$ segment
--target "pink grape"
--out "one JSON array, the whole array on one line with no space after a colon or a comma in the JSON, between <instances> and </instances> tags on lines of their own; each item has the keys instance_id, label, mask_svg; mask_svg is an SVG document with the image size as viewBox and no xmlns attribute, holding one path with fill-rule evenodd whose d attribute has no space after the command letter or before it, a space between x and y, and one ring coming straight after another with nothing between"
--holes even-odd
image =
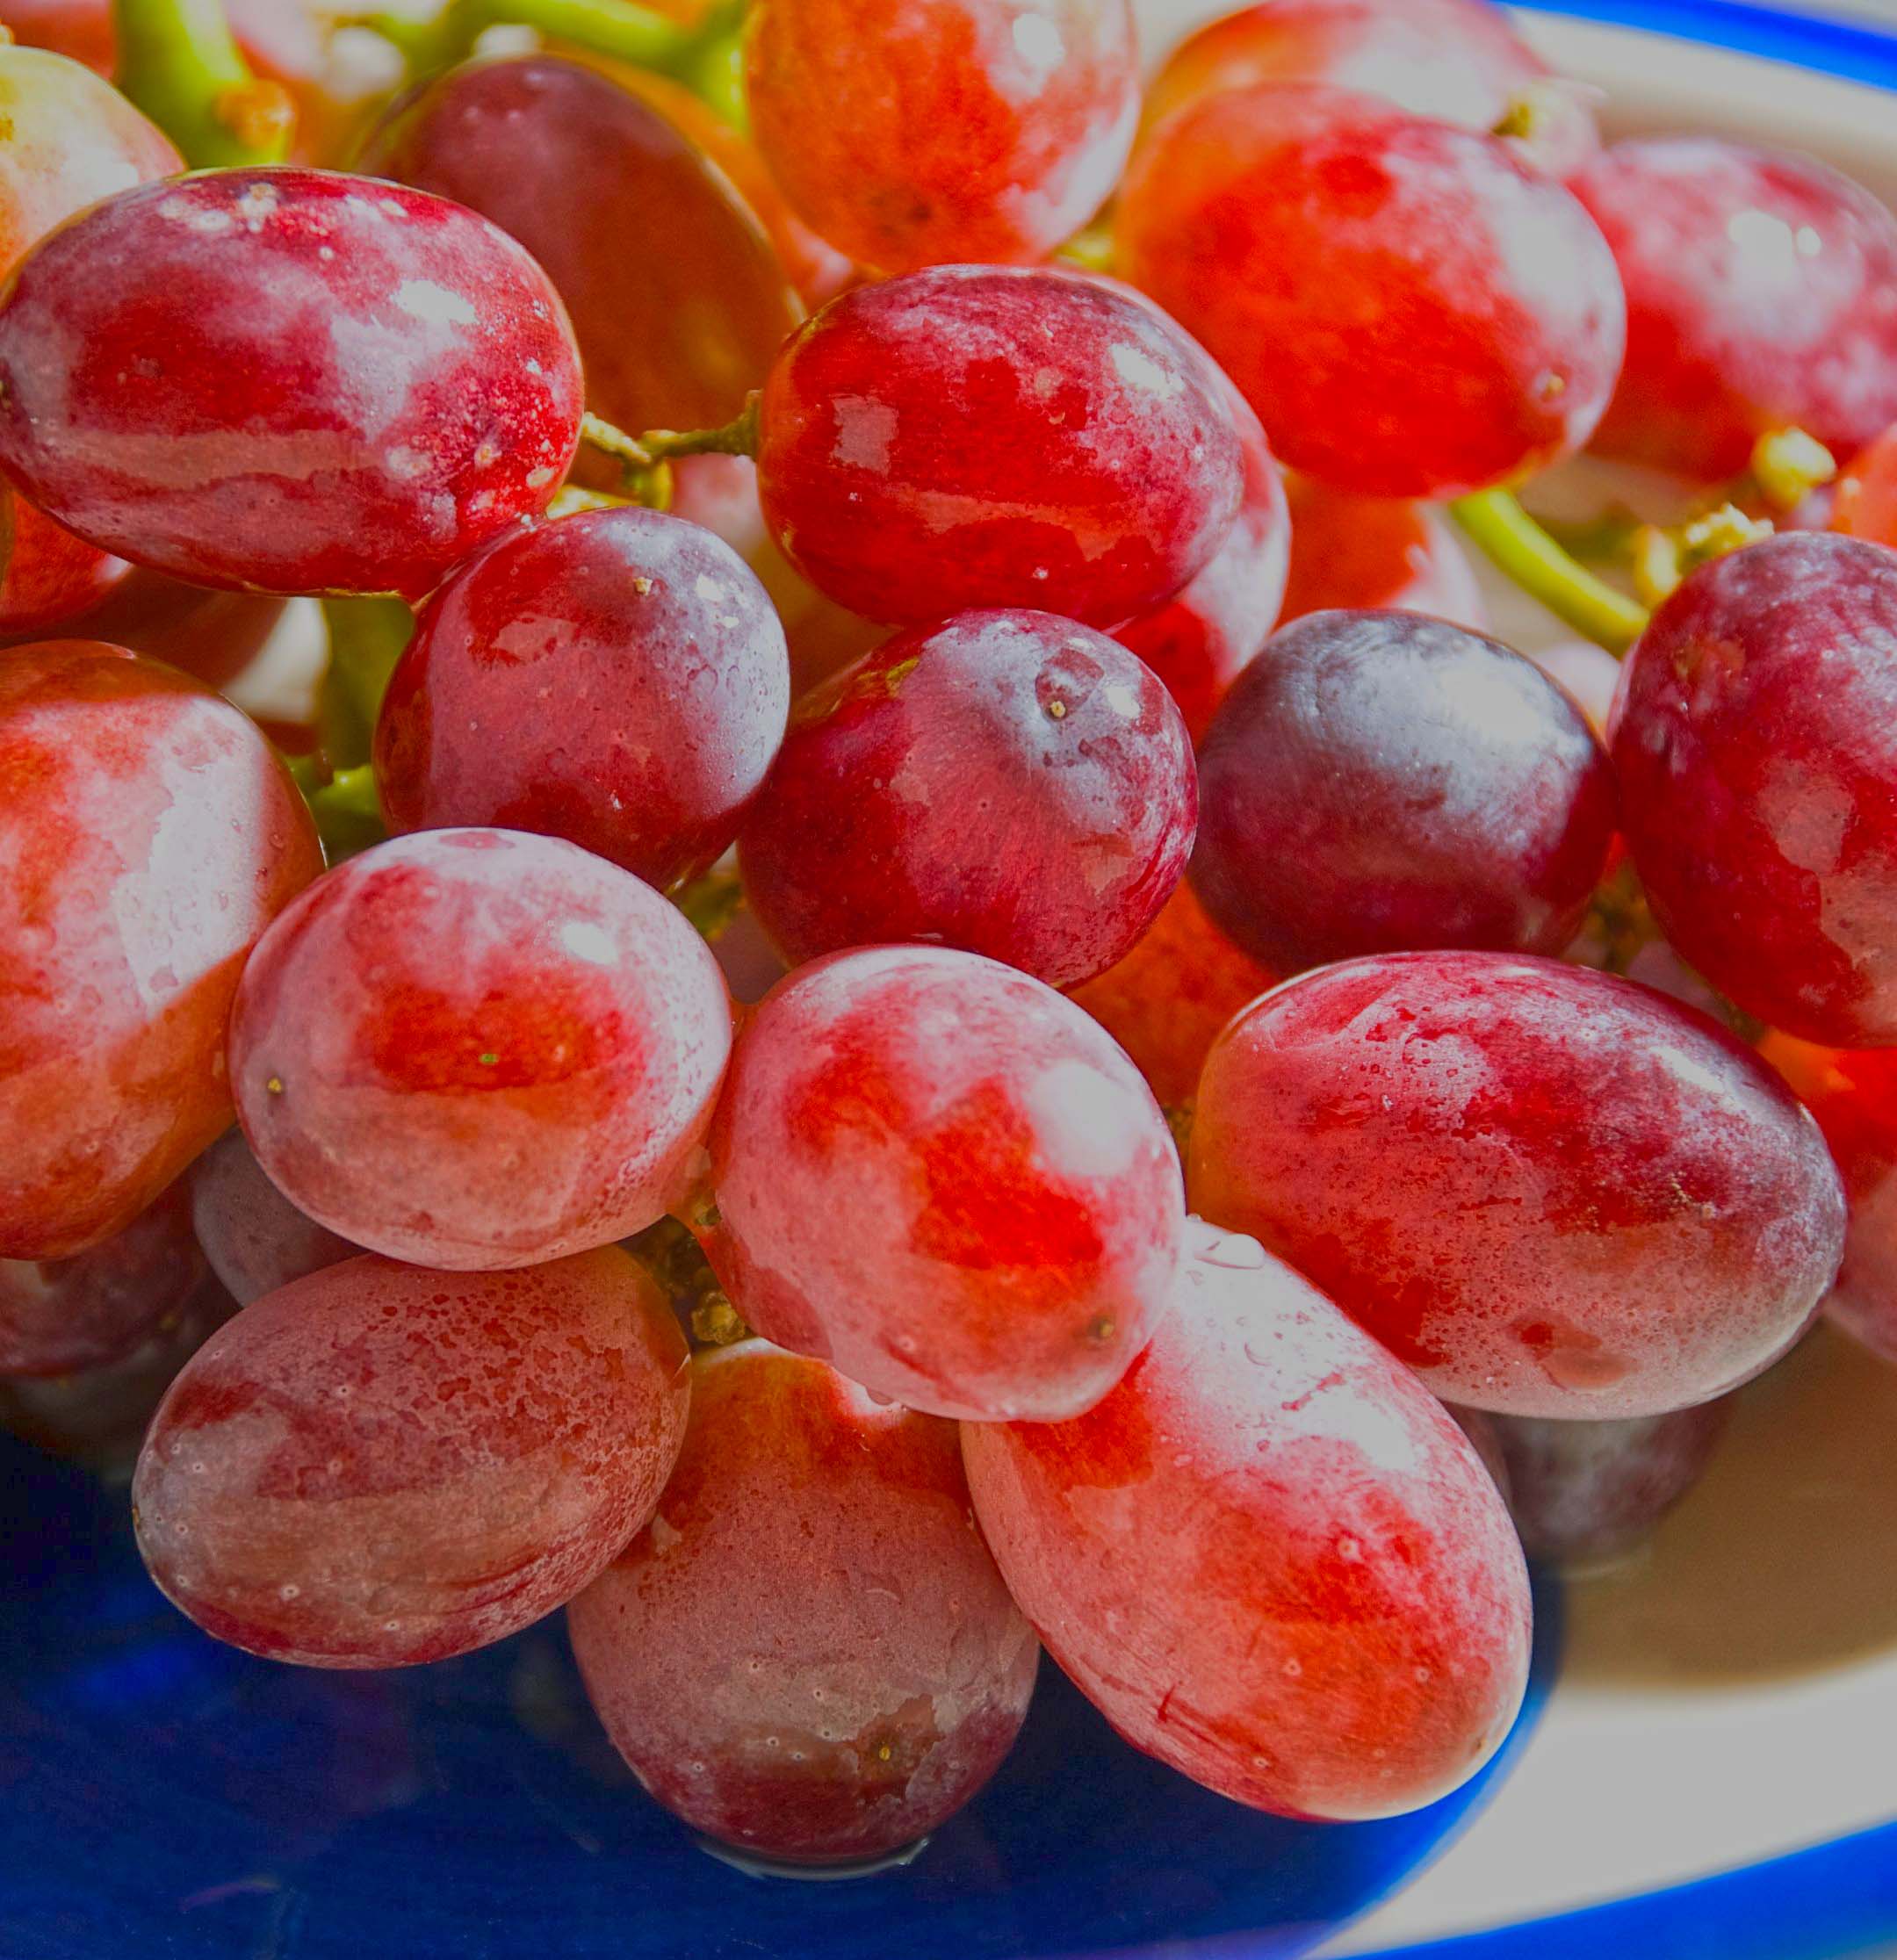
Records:
<instances>
[{"instance_id":1,"label":"pink grape","mask_svg":"<svg viewBox=\"0 0 1897 1960\"><path fill-rule=\"evenodd\" d=\"M355 1243L417 1263L466 1271L529 1265L630 1236L682 1199L697 1160L730 1045L730 1001L712 955L679 912L630 875L559 839L476 828L422 832L375 847L329 872L258 946L245 972L230 1024L230 1077L247 1137L269 1179L307 1217Z\"/></svg>"},{"instance_id":2,"label":"pink grape","mask_svg":"<svg viewBox=\"0 0 1897 1960\"><path fill-rule=\"evenodd\" d=\"M304 1215L269 1181L239 1128L233 1128L197 1162L190 1173L191 1217L198 1242L215 1277L241 1307L322 1268L357 1256L364 1250Z\"/></svg>"},{"instance_id":3,"label":"pink grape","mask_svg":"<svg viewBox=\"0 0 1897 1960\"><path fill-rule=\"evenodd\" d=\"M1280 1814L1342 1820L1390 1816L1433 1802L1473 1775L1507 1734L1527 1680L1530 1609L1523 1558L1502 1502L1470 1444L1415 1378L1310 1286L1250 1240L1197 1226L1172 1308L1121 1384L1092 1411L1065 1423L966 1424L962 1439L977 1515L1006 1582L1053 1656L1129 1741L1223 1795Z\"/></svg>"},{"instance_id":4,"label":"pink grape","mask_svg":"<svg viewBox=\"0 0 1897 1960\"><path fill-rule=\"evenodd\" d=\"M651 1516L682 1443L691 1384L686 1344L667 1301L629 1253L604 1247L523 1272L449 1275L366 1255L310 1275L243 1309L188 1362L156 1412L133 1479L134 1524L147 1567L170 1600L214 1637L270 1658L324 1667L392 1667L444 1658L501 1639L564 1603L590 1582Z\"/></svg>"},{"instance_id":5,"label":"pink grape","mask_svg":"<svg viewBox=\"0 0 1897 1960\"><path fill-rule=\"evenodd\" d=\"M682 1453L652 1524L569 1609L569 1630L589 1695L614 1742L653 1796L696 1829L754 1854L811 1864L868 1858L911 1844L965 1804L997 1769L1023 1723L1035 1683L1039 1647L1006 1590L974 1522L954 1424L873 1399L825 1365L754 1341L700 1354L693 1365L692 1414Z\"/></svg>"}]
</instances>

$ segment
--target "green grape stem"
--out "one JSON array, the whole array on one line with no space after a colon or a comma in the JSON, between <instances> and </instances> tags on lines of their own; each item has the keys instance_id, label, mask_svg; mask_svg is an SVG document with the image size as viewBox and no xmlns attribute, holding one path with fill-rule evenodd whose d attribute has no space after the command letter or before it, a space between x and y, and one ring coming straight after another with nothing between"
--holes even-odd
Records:
<instances>
[{"instance_id":1,"label":"green grape stem","mask_svg":"<svg viewBox=\"0 0 1897 1960\"><path fill-rule=\"evenodd\" d=\"M170 138L193 169L278 162L287 154L294 123L294 104L281 84L256 77L247 64L226 20L221 0L112 0L118 52L117 86Z\"/></svg>"},{"instance_id":2,"label":"green grape stem","mask_svg":"<svg viewBox=\"0 0 1897 1960\"><path fill-rule=\"evenodd\" d=\"M1458 500L1449 508L1464 532L1504 573L1569 626L1616 654L1624 653L1644 628L1649 616L1644 606L1600 580L1575 559L1524 508L1511 492L1495 489Z\"/></svg>"},{"instance_id":3,"label":"green grape stem","mask_svg":"<svg viewBox=\"0 0 1897 1960\"><path fill-rule=\"evenodd\" d=\"M658 470L671 458L706 454L720 454L754 457L757 451L760 394L754 390L736 418L719 428L690 431L652 430L635 438L590 412L582 418L581 436L586 444L621 463L631 479Z\"/></svg>"},{"instance_id":4,"label":"green grape stem","mask_svg":"<svg viewBox=\"0 0 1897 1960\"><path fill-rule=\"evenodd\" d=\"M417 23L396 15L372 12L350 17L349 24L367 27L393 43L417 76L431 74L465 59L488 28L511 25L529 28L548 41L668 75L696 87L701 69L719 41L729 40L742 21L745 7L735 3L713 7L703 20L691 27L632 0L454 0L434 21Z\"/></svg>"}]
</instances>

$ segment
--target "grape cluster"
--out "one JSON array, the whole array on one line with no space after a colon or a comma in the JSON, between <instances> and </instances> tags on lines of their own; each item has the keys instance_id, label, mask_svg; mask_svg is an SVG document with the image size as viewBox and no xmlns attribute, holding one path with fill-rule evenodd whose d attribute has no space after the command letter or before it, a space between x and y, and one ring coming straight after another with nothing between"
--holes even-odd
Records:
<instances>
[{"instance_id":1,"label":"grape cluster","mask_svg":"<svg viewBox=\"0 0 1897 1960\"><path fill-rule=\"evenodd\" d=\"M912 1845L983 1786L1026 1719L1042 1647L1130 1742L1228 1798L1291 1817L1361 1820L1432 1803L1493 1755L1521 1704L1531 1640L1526 1563L1617 1557L1695 1481L1738 1389L1798 1342L1819 1308L1897 1355L1897 221L1817 164L1704 137L1616 143L1483 0L1269 0L1201 30L1142 92L1127 0L756 0L747 28L538 0L541 51L462 57L506 0L456 7L403 45L411 85L351 107L249 7L209 44L176 11L116 49L83 6L0 0L0 17L64 52L0 43L0 1416L36 1442L84 1456L136 1438L135 1531L155 1583L207 1633L278 1661L379 1668L462 1654L564 1607L588 1695L644 1787L705 1836L767 1862L843 1866ZM1619 530L1590 572L1524 512L1511 486L1587 446L1676 476L1696 515ZM1590 639L1527 659L1496 638L1439 503Z\"/></svg>"}]
</instances>

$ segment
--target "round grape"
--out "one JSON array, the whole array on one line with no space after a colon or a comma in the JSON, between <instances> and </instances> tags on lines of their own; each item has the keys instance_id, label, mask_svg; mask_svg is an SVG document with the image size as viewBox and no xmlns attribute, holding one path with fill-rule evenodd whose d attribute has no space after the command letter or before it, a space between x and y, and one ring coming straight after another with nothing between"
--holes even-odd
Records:
<instances>
[{"instance_id":1,"label":"round grape","mask_svg":"<svg viewBox=\"0 0 1897 1960\"><path fill-rule=\"evenodd\" d=\"M1123 646L1070 620L1021 610L964 613L938 626L901 633L805 700L741 837L740 866L750 907L790 964L854 945L920 940L983 953L1063 986L1098 975L1128 952L1178 885L1197 820L1194 767L1184 722L1160 681Z\"/></svg>"},{"instance_id":2,"label":"round grape","mask_svg":"<svg viewBox=\"0 0 1897 1960\"><path fill-rule=\"evenodd\" d=\"M1259 1238L1304 1272L1445 1397L1509 1414L1590 1417L1645 1416L1703 1401L1747 1379L1783 1349L1812 1312L1836 1273L1843 1237L1843 1193L1816 1127L1771 1070L1713 1022L1648 990L1590 969L1493 953L1439 951L1366 957L1287 983L1237 1019L1214 1049L1202 1076L1191 1143L1191 1191L1196 1209Z\"/></svg>"},{"instance_id":3,"label":"round grape","mask_svg":"<svg viewBox=\"0 0 1897 1960\"><path fill-rule=\"evenodd\" d=\"M307 1217L355 1243L418 1264L462 1270L526 1265L626 1236L649 1225L686 1193L730 1048L731 1004L710 951L675 909L630 875L560 840L496 830L444 830L397 839L356 856L322 879L261 941L245 972L230 1026L230 1077L245 1132L268 1178Z\"/></svg>"},{"instance_id":4,"label":"round grape","mask_svg":"<svg viewBox=\"0 0 1897 1960\"><path fill-rule=\"evenodd\" d=\"M291 1282L358 1254L364 1250L306 1217L272 1185L257 1163L240 1128L234 1128L195 1164L190 1176L191 1224L210 1269L239 1306L245 1306Z\"/></svg>"},{"instance_id":5,"label":"round grape","mask_svg":"<svg viewBox=\"0 0 1897 1960\"><path fill-rule=\"evenodd\" d=\"M578 515L513 536L451 579L427 606L388 685L374 739L377 781L386 816L396 831L486 825L564 837L663 889L701 874L729 847L782 742L790 705L790 673L783 630L762 587L735 552L696 523L630 506Z\"/></svg>"},{"instance_id":6,"label":"round grape","mask_svg":"<svg viewBox=\"0 0 1897 1960\"><path fill-rule=\"evenodd\" d=\"M1164 1120L1132 1064L1085 1012L1029 976L965 952L899 946L833 955L794 973L766 997L740 1036L711 1137L713 1210L695 1221L717 1272L746 1322L778 1344L826 1359L862 1386L932 1413L979 1419L1065 1419L1096 1402L1127 1368L1165 1305L1184 1223L1179 1166Z\"/></svg>"},{"instance_id":7,"label":"round grape","mask_svg":"<svg viewBox=\"0 0 1897 1960\"><path fill-rule=\"evenodd\" d=\"M875 1857L912 1843L965 1804L999 1767L1025 1719L1035 1677L1039 1647L1006 1590L974 1522L954 1424L874 1400L826 1366L754 1340L697 1357L686 1445L652 1524L569 1609L569 1629L588 1693L614 1742L653 1796L696 1829L756 1855L813 1865Z\"/></svg>"},{"instance_id":8,"label":"round grape","mask_svg":"<svg viewBox=\"0 0 1897 1960\"><path fill-rule=\"evenodd\" d=\"M1389 1817L1436 1800L1473 1775L1507 1734L1526 1685L1531 1612L1523 1558L1502 1502L1466 1438L1414 1378L1304 1282L1250 1240L1197 1226L1172 1309L1119 1387L1093 1411L1066 1423L966 1425L962 1440L977 1512L1006 1581L1054 1658L1131 1743L1224 1796L1284 1815L1338 1819Z\"/></svg>"},{"instance_id":9,"label":"round grape","mask_svg":"<svg viewBox=\"0 0 1897 1960\"><path fill-rule=\"evenodd\" d=\"M668 1301L629 1253L604 1247L523 1272L447 1275L366 1255L310 1275L246 1308L198 1351L160 1404L140 1459L133 1494L140 1548L154 1579L174 1604L216 1638L270 1659L335 1668L393 1667L440 1659L502 1639L566 1602L594 1580L652 1515L682 1443L691 1389L687 1347Z\"/></svg>"}]
</instances>

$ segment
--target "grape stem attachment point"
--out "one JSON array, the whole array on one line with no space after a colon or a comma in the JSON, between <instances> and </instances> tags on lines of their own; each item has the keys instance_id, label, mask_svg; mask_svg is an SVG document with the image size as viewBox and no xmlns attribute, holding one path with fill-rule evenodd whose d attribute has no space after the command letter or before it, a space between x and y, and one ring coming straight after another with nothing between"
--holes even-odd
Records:
<instances>
[{"instance_id":1,"label":"grape stem attachment point","mask_svg":"<svg viewBox=\"0 0 1897 1960\"><path fill-rule=\"evenodd\" d=\"M295 119L294 104L282 84L254 76L232 34L220 0L112 0L112 20L118 43L117 87L170 137L191 168L253 165L279 162L287 155Z\"/></svg>"},{"instance_id":2,"label":"grape stem attachment point","mask_svg":"<svg viewBox=\"0 0 1897 1960\"><path fill-rule=\"evenodd\" d=\"M1512 492L1493 489L1456 501L1449 507L1461 529L1503 573L1567 624L1617 655L1625 652L1648 624L1648 611L1636 601L1605 583L1579 563L1525 510Z\"/></svg>"}]
</instances>

